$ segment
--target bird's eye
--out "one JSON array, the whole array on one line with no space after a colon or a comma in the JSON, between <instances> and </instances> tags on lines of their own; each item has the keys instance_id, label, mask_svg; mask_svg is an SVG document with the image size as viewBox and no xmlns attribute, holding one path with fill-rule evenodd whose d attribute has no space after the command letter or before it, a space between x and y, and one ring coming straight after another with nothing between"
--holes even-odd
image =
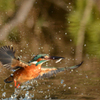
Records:
<instances>
[{"instance_id":1,"label":"bird's eye","mask_svg":"<svg viewBox=\"0 0 100 100\"><path fill-rule=\"evenodd\" d=\"M44 56L41 56L41 58L44 58Z\"/></svg>"}]
</instances>

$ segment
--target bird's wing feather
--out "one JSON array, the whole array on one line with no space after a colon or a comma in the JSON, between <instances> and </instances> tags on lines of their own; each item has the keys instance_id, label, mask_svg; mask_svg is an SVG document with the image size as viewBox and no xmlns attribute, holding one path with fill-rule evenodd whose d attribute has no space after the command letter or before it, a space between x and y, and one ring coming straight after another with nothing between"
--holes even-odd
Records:
<instances>
[{"instance_id":1,"label":"bird's wing feather","mask_svg":"<svg viewBox=\"0 0 100 100\"><path fill-rule=\"evenodd\" d=\"M19 67L24 67L25 64L22 62L18 60L20 59L16 59L15 56L15 50L14 52L13 47L8 46L4 46L0 48L0 61L3 65L5 68L10 69L10 70L15 69Z\"/></svg>"},{"instance_id":2,"label":"bird's wing feather","mask_svg":"<svg viewBox=\"0 0 100 100\"><path fill-rule=\"evenodd\" d=\"M47 69L43 68L42 67L41 72L39 76L35 78L36 80L44 78L48 78L55 74L56 74L63 71L68 70L75 69L81 66L83 62L80 63L80 64L73 66L69 67L59 68L58 69L56 68L51 69L53 68L45 68ZM47 72L44 70L48 69L48 71Z\"/></svg>"}]
</instances>

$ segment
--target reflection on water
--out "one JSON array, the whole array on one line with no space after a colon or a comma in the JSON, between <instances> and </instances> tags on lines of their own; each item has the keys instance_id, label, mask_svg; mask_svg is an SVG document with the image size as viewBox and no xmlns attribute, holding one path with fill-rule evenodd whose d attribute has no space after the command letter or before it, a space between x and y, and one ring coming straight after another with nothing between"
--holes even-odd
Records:
<instances>
[{"instance_id":1,"label":"reflection on water","mask_svg":"<svg viewBox=\"0 0 100 100\"><path fill-rule=\"evenodd\" d=\"M38 99L79 99L83 100L88 99L92 100L97 99L99 100L100 98L100 93L99 95L100 89L100 77L99 66L92 67L88 68L88 64L84 63L81 67L73 71L68 71L62 72L56 75L57 76L52 76L51 78L47 79L45 79L37 81L31 80L31 81L24 84L18 89L14 89L13 83L9 84L5 84L3 80L4 78L5 80L5 76L0 77L0 98L4 98L6 99L7 98L11 99L15 97L17 98L14 100L21 98L19 99L24 99L26 100L31 98ZM87 70L86 68L87 66Z\"/></svg>"}]
</instances>

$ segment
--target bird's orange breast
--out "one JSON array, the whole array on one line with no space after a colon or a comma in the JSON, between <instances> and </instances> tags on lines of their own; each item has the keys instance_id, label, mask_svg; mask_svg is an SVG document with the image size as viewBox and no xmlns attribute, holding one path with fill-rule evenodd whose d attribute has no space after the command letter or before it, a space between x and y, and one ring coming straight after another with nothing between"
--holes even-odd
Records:
<instances>
[{"instance_id":1,"label":"bird's orange breast","mask_svg":"<svg viewBox=\"0 0 100 100\"><path fill-rule=\"evenodd\" d=\"M14 78L17 82L22 83L32 79L38 76L41 71L41 66L30 65L32 66L28 66L24 68L22 68L14 72Z\"/></svg>"}]
</instances>

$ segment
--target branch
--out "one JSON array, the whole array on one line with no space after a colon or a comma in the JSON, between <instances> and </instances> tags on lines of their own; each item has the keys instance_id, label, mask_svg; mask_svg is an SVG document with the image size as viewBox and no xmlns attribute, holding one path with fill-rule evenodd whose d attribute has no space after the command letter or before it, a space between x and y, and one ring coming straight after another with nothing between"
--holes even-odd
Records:
<instances>
[{"instance_id":1,"label":"branch","mask_svg":"<svg viewBox=\"0 0 100 100\"><path fill-rule=\"evenodd\" d=\"M11 30L20 23L22 23L26 18L33 5L35 1L36 0L24 0L19 9L15 16L11 21L7 23L3 26L2 27L0 30L0 40L4 40Z\"/></svg>"},{"instance_id":2,"label":"branch","mask_svg":"<svg viewBox=\"0 0 100 100\"><path fill-rule=\"evenodd\" d=\"M78 38L77 42L76 51L75 58L76 62L77 64L79 60L80 63L82 61L83 47L85 35L85 31L87 23L90 17L93 6L94 2L94 0L87 0L86 5L86 7L83 13L83 15L82 20L81 20L79 29L78 34ZM78 60L76 60L76 59L77 59Z\"/></svg>"}]
</instances>

